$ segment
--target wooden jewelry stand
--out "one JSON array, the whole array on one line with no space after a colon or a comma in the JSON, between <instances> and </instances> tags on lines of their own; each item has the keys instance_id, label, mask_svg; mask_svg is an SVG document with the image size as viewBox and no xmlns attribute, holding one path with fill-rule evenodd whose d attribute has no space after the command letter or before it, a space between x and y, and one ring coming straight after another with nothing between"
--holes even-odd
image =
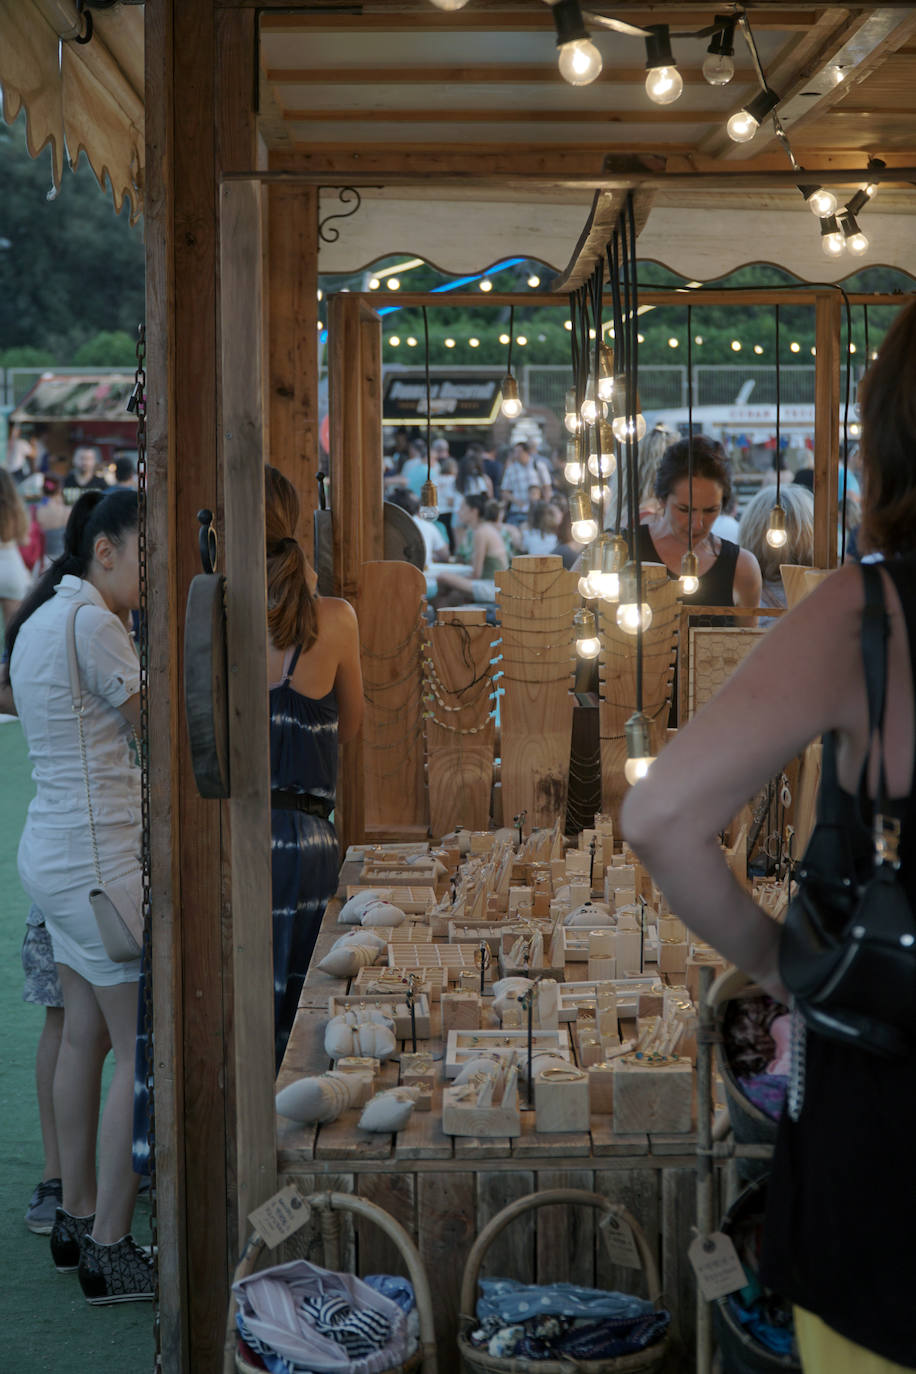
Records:
<instances>
[{"instance_id":1,"label":"wooden jewelry stand","mask_svg":"<svg viewBox=\"0 0 916 1374\"><path fill-rule=\"evenodd\" d=\"M616 620L617 604L598 601L601 645L599 718L600 722L602 783L602 808L617 825L619 810L627 785L623 774L627 753L624 731L625 722L636 710L636 637L620 630ZM664 565L643 563L642 568L642 596L652 609L652 623L643 636L643 712L651 721L650 740L653 755L657 754L666 737L679 619L677 579L669 579Z\"/></svg>"},{"instance_id":2,"label":"wooden jewelry stand","mask_svg":"<svg viewBox=\"0 0 916 1374\"><path fill-rule=\"evenodd\" d=\"M525 812L531 827L549 827L565 820L574 700L571 693L574 658L572 618L578 603L577 576L565 570L559 557L515 557L510 569L496 573L497 599L503 635L501 726L501 774L503 814L506 818Z\"/></svg>"},{"instance_id":3,"label":"wooden jewelry stand","mask_svg":"<svg viewBox=\"0 0 916 1374\"><path fill-rule=\"evenodd\" d=\"M367 838L394 838L405 834L427 836L428 814L424 772L423 691L422 650L424 636L425 578L412 564L391 561L364 564L359 609L365 712L362 728L364 790L364 824Z\"/></svg>"},{"instance_id":4,"label":"wooden jewelry stand","mask_svg":"<svg viewBox=\"0 0 916 1374\"><path fill-rule=\"evenodd\" d=\"M492 661L500 632L487 624L483 609L457 609L441 612L436 624L429 630L429 646L426 658L426 734L430 824L433 835L447 834L459 826L474 830L486 830L489 824L496 734Z\"/></svg>"}]
</instances>

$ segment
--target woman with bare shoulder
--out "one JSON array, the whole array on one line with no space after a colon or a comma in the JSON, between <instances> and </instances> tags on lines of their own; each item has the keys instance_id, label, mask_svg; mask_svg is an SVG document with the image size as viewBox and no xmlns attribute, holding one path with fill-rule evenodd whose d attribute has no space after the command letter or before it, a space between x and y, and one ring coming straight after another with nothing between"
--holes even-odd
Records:
<instances>
[{"instance_id":1,"label":"woman with bare shoulder","mask_svg":"<svg viewBox=\"0 0 916 1374\"><path fill-rule=\"evenodd\" d=\"M327 902L337 889L339 862L337 838L331 818L335 803L339 745L355 738L362 720L363 702L357 619L348 601L316 595L316 578L296 537L300 503L294 487L282 473L268 465L265 470L272 837L272 891L276 1069L280 1066L294 1020L302 986Z\"/></svg>"}]
</instances>

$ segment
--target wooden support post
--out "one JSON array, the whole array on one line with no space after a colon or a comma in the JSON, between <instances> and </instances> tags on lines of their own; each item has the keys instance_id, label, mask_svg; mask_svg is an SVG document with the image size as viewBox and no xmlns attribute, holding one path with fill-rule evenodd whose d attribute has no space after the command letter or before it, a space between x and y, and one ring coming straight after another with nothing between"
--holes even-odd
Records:
<instances>
[{"instance_id":1,"label":"wooden support post","mask_svg":"<svg viewBox=\"0 0 916 1374\"><path fill-rule=\"evenodd\" d=\"M363 564L384 558L381 408L381 334L379 317L357 296L341 292L330 299L328 314L329 342L328 356L331 446L330 474L335 594L350 600L359 616ZM336 824L342 848L364 837L365 821L363 813L363 746L361 736L341 748Z\"/></svg>"},{"instance_id":2,"label":"wooden support post","mask_svg":"<svg viewBox=\"0 0 916 1374\"><path fill-rule=\"evenodd\" d=\"M269 227L267 261L266 303L268 319L268 376L267 380L269 448L265 446L265 456L292 481L300 497L301 517L297 536L310 563L314 560L313 513L317 505L317 473L320 467L318 432L318 345L317 188L274 184L267 188Z\"/></svg>"},{"instance_id":3,"label":"wooden support post","mask_svg":"<svg viewBox=\"0 0 916 1374\"><path fill-rule=\"evenodd\" d=\"M227 659L230 729L231 796L229 801L233 995L232 1050L236 1128L228 1133L233 1158L236 1241L241 1250L248 1230L247 1216L276 1190L276 1145L273 1088L273 979L270 931L271 890L270 785L267 685L266 585L262 440L262 197L257 181L225 183L220 189L221 392L221 451L224 480L225 528L225 572L227 579Z\"/></svg>"},{"instance_id":4,"label":"wooden support post","mask_svg":"<svg viewBox=\"0 0 916 1374\"><path fill-rule=\"evenodd\" d=\"M814 536L814 567L822 569L833 569L837 559L837 500L838 482L841 337L842 323L842 299L837 291L818 295L815 305L815 344L816 348L814 464L814 489L815 511Z\"/></svg>"}]
</instances>

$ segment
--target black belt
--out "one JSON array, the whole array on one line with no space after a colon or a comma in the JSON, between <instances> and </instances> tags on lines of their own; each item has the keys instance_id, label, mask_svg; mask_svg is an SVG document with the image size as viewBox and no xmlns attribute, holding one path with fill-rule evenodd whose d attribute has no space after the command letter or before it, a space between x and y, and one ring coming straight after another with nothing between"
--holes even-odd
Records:
<instances>
[{"instance_id":1,"label":"black belt","mask_svg":"<svg viewBox=\"0 0 916 1374\"><path fill-rule=\"evenodd\" d=\"M270 795L272 808L297 811L316 816L328 821L335 804L327 800L310 794L281 790L272 790Z\"/></svg>"}]
</instances>

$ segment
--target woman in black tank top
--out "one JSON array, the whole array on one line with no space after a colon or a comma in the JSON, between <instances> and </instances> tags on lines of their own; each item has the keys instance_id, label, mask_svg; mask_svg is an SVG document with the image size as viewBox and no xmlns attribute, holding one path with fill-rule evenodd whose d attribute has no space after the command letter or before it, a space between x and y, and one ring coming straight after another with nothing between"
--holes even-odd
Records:
<instances>
[{"instance_id":1,"label":"woman in black tank top","mask_svg":"<svg viewBox=\"0 0 916 1374\"><path fill-rule=\"evenodd\" d=\"M664 749L644 780L630 791L622 811L622 830L660 885L673 911L779 1001L788 1002L778 971L779 926L753 900L727 868L718 837L747 799L814 738L832 731L836 742L836 780L826 783L854 798L870 740L860 636L865 599L861 569L850 563L837 570L775 625L719 694ZM887 1060L808 1031L804 1102L797 1122L782 1117L769 1189L763 1279L795 1304L797 1338L805 1374L836 1374L840 1371L916 1369L912 1296L916 1283L916 1189L912 1169L916 1139L916 1042L906 1058ZM859 391L865 478L861 547L883 554L882 574L888 622L887 691L882 744L889 795L902 815L899 877L916 924L916 688L916 306L915 301L901 310Z\"/></svg>"},{"instance_id":2,"label":"woman in black tank top","mask_svg":"<svg viewBox=\"0 0 916 1374\"><path fill-rule=\"evenodd\" d=\"M728 462L720 445L699 435L693 439L693 467L692 500L689 473L690 457L687 439L668 447L658 467L654 490L661 507L659 514L638 527L639 550L642 561L665 564L670 577L679 578L683 556L691 546L699 564L699 584L695 592L682 595L681 600L699 605L757 607L762 587L760 569L752 553L712 533L712 526L731 496L731 479Z\"/></svg>"}]
</instances>

